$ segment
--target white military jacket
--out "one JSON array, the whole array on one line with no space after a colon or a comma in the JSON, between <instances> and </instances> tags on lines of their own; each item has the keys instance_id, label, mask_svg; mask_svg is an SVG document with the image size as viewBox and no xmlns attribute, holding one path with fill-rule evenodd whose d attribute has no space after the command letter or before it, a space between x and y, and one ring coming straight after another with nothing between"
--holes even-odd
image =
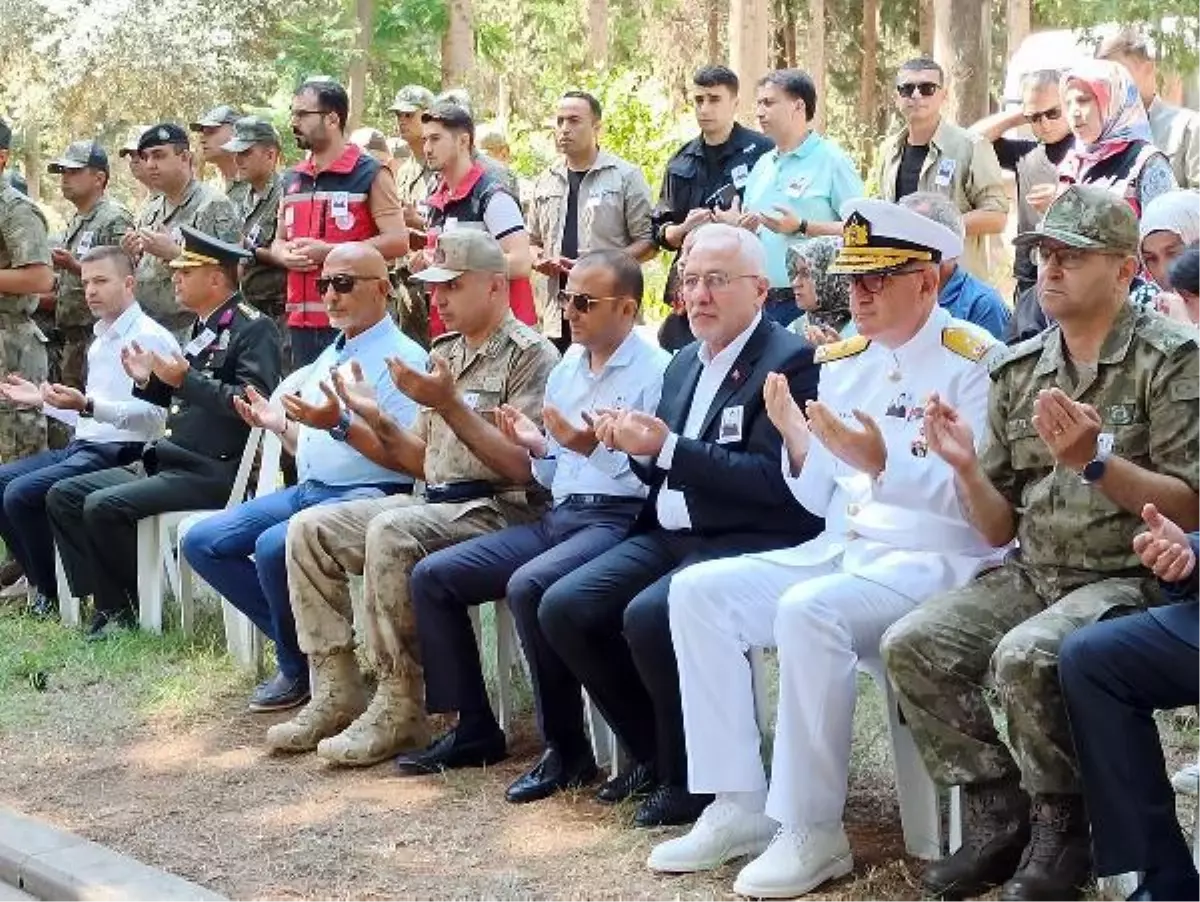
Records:
<instances>
[{"instance_id":1,"label":"white military jacket","mask_svg":"<svg viewBox=\"0 0 1200 902\"><path fill-rule=\"evenodd\" d=\"M964 584L983 568L999 562L1004 550L993 549L968 523L959 502L951 468L927 446L923 425L924 403L934 391L970 423L977 440L984 434L990 381L986 359L997 343L988 333L936 307L913 339L894 351L860 336L818 348L816 359L822 366L817 397L859 430L852 410L864 411L878 423L885 438L887 453L886 467L877 479L848 466L826 449L814 435L800 474L793 476L786 446L782 453L783 473L792 493L809 511L826 519L826 530L812 540L794 548L762 553L758 557L794 566L823 564L841 557L842 571L886 586L919 602L935 594Z\"/></svg>"}]
</instances>

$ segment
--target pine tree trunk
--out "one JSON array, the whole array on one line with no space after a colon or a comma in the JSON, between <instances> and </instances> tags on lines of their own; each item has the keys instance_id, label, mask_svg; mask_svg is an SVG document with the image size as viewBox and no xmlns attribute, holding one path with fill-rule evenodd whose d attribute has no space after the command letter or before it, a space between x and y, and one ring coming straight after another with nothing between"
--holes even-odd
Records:
<instances>
[{"instance_id":1,"label":"pine tree trunk","mask_svg":"<svg viewBox=\"0 0 1200 902\"><path fill-rule=\"evenodd\" d=\"M935 36L935 57L946 71L948 90L947 102L943 112L948 120L967 126L988 114L988 40L983 27L987 8L986 0L935 0L936 31Z\"/></svg>"},{"instance_id":2,"label":"pine tree trunk","mask_svg":"<svg viewBox=\"0 0 1200 902\"><path fill-rule=\"evenodd\" d=\"M1007 40L1006 55L1010 60L1030 32L1031 26L1031 0L1007 0Z\"/></svg>"},{"instance_id":3,"label":"pine tree trunk","mask_svg":"<svg viewBox=\"0 0 1200 902\"><path fill-rule=\"evenodd\" d=\"M919 44L919 49L922 55L930 56L934 53L935 33L935 0L918 0Z\"/></svg>"},{"instance_id":4,"label":"pine tree trunk","mask_svg":"<svg viewBox=\"0 0 1200 902\"><path fill-rule=\"evenodd\" d=\"M817 95L817 108L811 126L818 131L824 131L826 100L826 65L825 42L826 38L825 7L825 0L808 0L808 43L806 55L807 70L813 79Z\"/></svg>"},{"instance_id":5,"label":"pine tree trunk","mask_svg":"<svg viewBox=\"0 0 1200 902\"><path fill-rule=\"evenodd\" d=\"M721 5L720 0L707 0L706 16L707 20L707 49L706 62L711 63L716 63L722 59L720 34L721 16Z\"/></svg>"},{"instance_id":6,"label":"pine tree trunk","mask_svg":"<svg viewBox=\"0 0 1200 902\"><path fill-rule=\"evenodd\" d=\"M755 85L767 72L770 50L770 9L769 0L731 0L728 30L730 67L737 73L744 88L739 93L739 118L746 123L751 123L754 117Z\"/></svg>"},{"instance_id":7,"label":"pine tree trunk","mask_svg":"<svg viewBox=\"0 0 1200 902\"><path fill-rule=\"evenodd\" d=\"M602 69L607 65L609 18L609 7L608 0L586 0L588 36L588 64L597 69Z\"/></svg>"},{"instance_id":8,"label":"pine tree trunk","mask_svg":"<svg viewBox=\"0 0 1200 902\"><path fill-rule=\"evenodd\" d=\"M361 126L366 102L366 78L373 31L374 7L374 0L355 0L355 24L356 32L354 53L349 66L349 98L348 129L352 130Z\"/></svg>"},{"instance_id":9,"label":"pine tree trunk","mask_svg":"<svg viewBox=\"0 0 1200 902\"><path fill-rule=\"evenodd\" d=\"M860 72L861 89L859 96L858 116L860 123L868 134L873 133L877 92L877 82L876 73L878 54L879 7L878 0L863 0L863 17L862 22L863 48Z\"/></svg>"},{"instance_id":10,"label":"pine tree trunk","mask_svg":"<svg viewBox=\"0 0 1200 902\"><path fill-rule=\"evenodd\" d=\"M455 87L465 87L470 74L474 67L474 35L471 0L447 0L448 18L448 27L442 43L442 86L443 90Z\"/></svg>"}]
</instances>

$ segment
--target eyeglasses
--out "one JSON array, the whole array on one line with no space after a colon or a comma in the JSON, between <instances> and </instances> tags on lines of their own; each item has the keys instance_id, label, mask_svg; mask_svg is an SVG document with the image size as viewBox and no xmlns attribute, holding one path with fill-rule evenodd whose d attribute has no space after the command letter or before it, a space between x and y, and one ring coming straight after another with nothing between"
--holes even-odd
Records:
<instances>
[{"instance_id":1,"label":"eyeglasses","mask_svg":"<svg viewBox=\"0 0 1200 902\"><path fill-rule=\"evenodd\" d=\"M921 82L917 83L904 83L896 85L896 91L902 97L907 98L911 98L915 93L919 92L921 96L927 98L932 96L940 89L941 85L937 83L929 82Z\"/></svg>"},{"instance_id":2,"label":"eyeglasses","mask_svg":"<svg viewBox=\"0 0 1200 902\"><path fill-rule=\"evenodd\" d=\"M1040 112L1031 114L1023 114L1023 118L1028 124L1037 125L1044 119L1049 122L1056 121L1062 117L1062 108L1057 106Z\"/></svg>"},{"instance_id":3,"label":"eyeglasses","mask_svg":"<svg viewBox=\"0 0 1200 902\"><path fill-rule=\"evenodd\" d=\"M1032 250L1030 256L1034 265L1040 269L1047 267L1053 262L1060 268L1064 270L1076 270L1082 267L1089 257L1101 252L1069 247L1048 248L1042 245L1036 245Z\"/></svg>"},{"instance_id":4,"label":"eyeglasses","mask_svg":"<svg viewBox=\"0 0 1200 902\"><path fill-rule=\"evenodd\" d=\"M319 292L322 296L332 287L335 293L342 295L348 294L352 292L357 282L364 281L379 281L381 277L360 276L345 274L337 274L329 277L319 277L316 281L316 285Z\"/></svg>"},{"instance_id":5,"label":"eyeglasses","mask_svg":"<svg viewBox=\"0 0 1200 902\"><path fill-rule=\"evenodd\" d=\"M324 110L299 110L293 109L290 113L290 118L293 120L301 119L307 116L316 115L324 115L328 112Z\"/></svg>"},{"instance_id":6,"label":"eyeglasses","mask_svg":"<svg viewBox=\"0 0 1200 902\"><path fill-rule=\"evenodd\" d=\"M811 269L805 264L801 265L797 265L791 275L790 282L794 284L813 279Z\"/></svg>"},{"instance_id":7,"label":"eyeglasses","mask_svg":"<svg viewBox=\"0 0 1200 902\"><path fill-rule=\"evenodd\" d=\"M589 312L592 307L602 301L609 300L622 300L618 296L592 296L583 292L575 292L562 289L556 293L556 300L560 308L565 309L569 306L573 306L576 311L583 313Z\"/></svg>"},{"instance_id":8,"label":"eyeglasses","mask_svg":"<svg viewBox=\"0 0 1200 902\"><path fill-rule=\"evenodd\" d=\"M849 276L852 286L857 286L871 295L879 294L883 289L888 281L893 278L920 272L919 268L903 269L887 273L854 274Z\"/></svg>"},{"instance_id":9,"label":"eyeglasses","mask_svg":"<svg viewBox=\"0 0 1200 902\"><path fill-rule=\"evenodd\" d=\"M756 279L760 277L752 274L731 274L718 271L697 275L685 275L681 281L682 289L687 292L693 292L703 283L710 293L715 293L727 289L734 280L741 279Z\"/></svg>"}]
</instances>

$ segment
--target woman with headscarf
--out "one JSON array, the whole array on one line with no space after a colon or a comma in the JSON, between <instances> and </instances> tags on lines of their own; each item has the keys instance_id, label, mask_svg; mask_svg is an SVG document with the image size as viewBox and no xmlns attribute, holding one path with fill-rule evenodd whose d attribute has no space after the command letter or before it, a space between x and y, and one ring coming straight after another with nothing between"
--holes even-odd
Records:
<instances>
[{"instance_id":1,"label":"woman with headscarf","mask_svg":"<svg viewBox=\"0 0 1200 902\"><path fill-rule=\"evenodd\" d=\"M1175 190L1158 196L1145 207L1139 225L1139 251L1143 265L1158 286L1165 290L1169 288L1168 270L1172 261L1182 253L1186 247L1200 239L1200 193L1187 190Z\"/></svg>"},{"instance_id":2,"label":"woman with headscarf","mask_svg":"<svg viewBox=\"0 0 1200 902\"><path fill-rule=\"evenodd\" d=\"M790 330L816 344L823 344L853 336L856 332L850 312L850 285L848 276L829 274L828 269L841 246L841 239L833 236L822 236L799 241L787 249L787 268L796 303L802 314L787 326Z\"/></svg>"},{"instance_id":3,"label":"woman with headscarf","mask_svg":"<svg viewBox=\"0 0 1200 902\"><path fill-rule=\"evenodd\" d=\"M1139 217L1152 199L1177 187L1169 161L1152 143L1148 118L1133 78L1124 66L1107 60L1086 60L1063 75L1060 87L1068 122L1075 137L1075 145L1058 166L1060 182L1067 184L1096 184L1124 197Z\"/></svg>"}]
</instances>

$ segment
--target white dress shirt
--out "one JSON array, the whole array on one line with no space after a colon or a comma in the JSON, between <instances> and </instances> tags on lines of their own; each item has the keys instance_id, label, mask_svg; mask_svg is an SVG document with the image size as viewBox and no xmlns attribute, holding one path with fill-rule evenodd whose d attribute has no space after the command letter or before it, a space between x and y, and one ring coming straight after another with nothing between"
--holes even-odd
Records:
<instances>
[{"instance_id":1,"label":"white dress shirt","mask_svg":"<svg viewBox=\"0 0 1200 902\"><path fill-rule=\"evenodd\" d=\"M578 428L582 427L582 413L604 408L624 408L653 414L661 396L663 373L672 357L665 351L631 331L598 374L592 372L588 351L580 345L572 345L548 377L543 403L553 406ZM628 455L598 444L590 455L584 456L561 446L548 435L547 458L532 460L534 476L539 483L551 489L555 505L561 502L570 494L590 494L644 498L649 488L630 471Z\"/></svg>"},{"instance_id":2,"label":"white dress shirt","mask_svg":"<svg viewBox=\"0 0 1200 902\"><path fill-rule=\"evenodd\" d=\"M85 394L94 401L94 415L90 418L80 416L78 412L44 405L43 412L48 416L73 426L75 440L91 443L131 443L152 441L160 436L167 414L166 409L132 396L133 382L123 368L120 357L122 348L136 341L144 350L153 350L167 356L180 352L180 346L173 335L143 312L136 301L111 324L99 321L92 327L95 337L88 350Z\"/></svg>"},{"instance_id":3,"label":"white dress shirt","mask_svg":"<svg viewBox=\"0 0 1200 902\"><path fill-rule=\"evenodd\" d=\"M686 438L696 439L717 392L761 320L761 313L756 315L752 323L718 354L712 355L707 343L702 342L698 350L698 358L703 368L696 386L682 434ZM692 525L684 493L668 487L669 475L658 493L656 509L659 525L668 530L689 530ZM672 432L667 437L657 459L656 465L669 473L679 435Z\"/></svg>"}]
</instances>

